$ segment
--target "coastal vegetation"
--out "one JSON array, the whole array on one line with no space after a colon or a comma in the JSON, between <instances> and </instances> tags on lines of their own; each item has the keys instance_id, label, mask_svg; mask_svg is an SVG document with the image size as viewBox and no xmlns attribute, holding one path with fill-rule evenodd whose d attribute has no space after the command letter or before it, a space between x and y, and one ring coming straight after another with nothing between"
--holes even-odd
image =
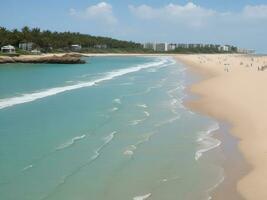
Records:
<instances>
[{"instance_id":1,"label":"coastal vegetation","mask_svg":"<svg viewBox=\"0 0 267 200\"><path fill-rule=\"evenodd\" d=\"M40 49L43 52L67 52L71 50L71 45L78 44L82 46L82 52L127 52L141 52L145 51L141 44L129 41L124 41L110 38L106 37L102 37L92 36L87 34L83 34L76 32L60 32L47 30L43 30L43 31L39 28L29 28L27 25L20 30L17 29L9 30L3 27L0 27L0 46L8 45L9 44L14 46L18 48L20 43L31 42L34 44L34 48ZM24 53L20 51L19 53Z\"/></svg>"}]
</instances>

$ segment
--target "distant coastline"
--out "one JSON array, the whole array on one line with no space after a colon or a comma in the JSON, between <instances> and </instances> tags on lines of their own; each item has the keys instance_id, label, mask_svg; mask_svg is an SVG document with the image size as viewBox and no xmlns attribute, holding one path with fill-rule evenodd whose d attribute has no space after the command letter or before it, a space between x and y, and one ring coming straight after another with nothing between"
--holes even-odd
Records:
<instances>
[{"instance_id":1,"label":"distant coastline","mask_svg":"<svg viewBox=\"0 0 267 200\"><path fill-rule=\"evenodd\" d=\"M13 63L39 63L60 64L82 64L86 62L81 58L83 57L108 56L170 56L189 55L187 56L193 55L197 55L200 53L180 53L160 52L148 53L150 52L142 53L129 52L119 53L87 53L69 52L66 52L62 53L44 53L37 55L30 54L26 55L0 54L0 64ZM231 55L246 55L257 56L259 55L251 54L236 54L232 53ZM214 54L209 54L212 55L228 55L224 53L212 53ZM208 54L202 54L205 55L210 55Z\"/></svg>"},{"instance_id":2,"label":"distant coastline","mask_svg":"<svg viewBox=\"0 0 267 200\"><path fill-rule=\"evenodd\" d=\"M31 28L26 26L19 30L17 29L9 30L4 27L0 27L0 45L1 49L0 56L7 56L11 55L15 56L24 55L37 55L45 53L70 53L74 52L79 53L99 53L106 54L104 53L125 54L129 53L132 54L175 54L190 54L207 53L211 54L218 53L252 53L253 51L244 49L228 44L206 44L200 43L196 44L190 43L185 44L181 43L152 42L147 42L143 43L123 40L115 39L107 37L95 36L73 32L61 32L46 30L42 30L39 28Z\"/></svg>"}]
</instances>

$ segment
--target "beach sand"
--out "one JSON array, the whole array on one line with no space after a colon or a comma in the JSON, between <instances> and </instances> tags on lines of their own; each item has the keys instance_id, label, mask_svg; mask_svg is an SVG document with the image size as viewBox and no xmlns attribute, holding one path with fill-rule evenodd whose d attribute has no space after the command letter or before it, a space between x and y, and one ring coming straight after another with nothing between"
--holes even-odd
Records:
<instances>
[{"instance_id":1,"label":"beach sand","mask_svg":"<svg viewBox=\"0 0 267 200\"><path fill-rule=\"evenodd\" d=\"M238 147L251 167L248 173L241 178L237 183L236 189L241 195L245 199L253 200L258 199L267 199L267 125L266 121L267 117L267 95L266 91L267 83L267 71L260 71L257 69L267 63L267 56L238 55L236 54L223 54L199 55L176 55L175 57L181 62L188 66L194 71L203 75L204 79L190 88L192 92L199 95L199 99L189 102L189 106L195 110L209 115L219 120L229 123L231 126L230 132L239 139ZM232 168L235 169L240 166L233 165Z\"/></svg>"}]
</instances>

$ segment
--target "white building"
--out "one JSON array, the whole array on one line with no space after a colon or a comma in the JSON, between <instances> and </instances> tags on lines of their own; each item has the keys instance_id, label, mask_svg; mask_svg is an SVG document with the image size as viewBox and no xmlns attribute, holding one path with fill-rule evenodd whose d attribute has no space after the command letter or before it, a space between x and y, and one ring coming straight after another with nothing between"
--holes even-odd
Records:
<instances>
[{"instance_id":1,"label":"white building","mask_svg":"<svg viewBox=\"0 0 267 200\"><path fill-rule=\"evenodd\" d=\"M176 49L177 48L177 44L171 43L169 44L168 45L167 50L170 51L172 51Z\"/></svg>"},{"instance_id":2,"label":"white building","mask_svg":"<svg viewBox=\"0 0 267 200\"><path fill-rule=\"evenodd\" d=\"M255 53L255 50L250 50L242 48L238 48L237 51L237 53L246 54L251 54Z\"/></svg>"},{"instance_id":3,"label":"white building","mask_svg":"<svg viewBox=\"0 0 267 200\"><path fill-rule=\"evenodd\" d=\"M1 52L4 53L16 53L15 48L15 47L11 45L9 45L1 47Z\"/></svg>"},{"instance_id":4,"label":"white building","mask_svg":"<svg viewBox=\"0 0 267 200\"><path fill-rule=\"evenodd\" d=\"M189 48L189 44L183 44L179 43L181 44L177 44L177 48Z\"/></svg>"},{"instance_id":5,"label":"white building","mask_svg":"<svg viewBox=\"0 0 267 200\"><path fill-rule=\"evenodd\" d=\"M95 47L93 48L102 49L107 49L107 45L105 44L98 44L93 46Z\"/></svg>"},{"instance_id":6,"label":"white building","mask_svg":"<svg viewBox=\"0 0 267 200\"><path fill-rule=\"evenodd\" d=\"M145 49L155 50L156 48L155 47L155 43L153 43L147 42L149 43L144 43L143 46L144 50Z\"/></svg>"},{"instance_id":7,"label":"white building","mask_svg":"<svg viewBox=\"0 0 267 200\"><path fill-rule=\"evenodd\" d=\"M149 43L144 43L143 46L144 49L148 49L161 52L163 51L167 51L169 50L169 46L168 43L155 43L147 42Z\"/></svg>"},{"instance_id":8,"label":"white building","mask_svg":"<svg viewBox=\"0 0 267 200\"><path fill-rule=\"evenodd\" d=\"M218 49L219 51L223 51L227 52L231 50L230 49L229 46L225 45L221 46L219 46Z\"/></svg>"},{"instance_id":9,"label":"white building","mask_svg":"<svg viewBox=\"0 0 267 200\"><path fill-rule=\"evenodd\" d=\"M71 50L74 51L80 51L82 48L82 46L78 44L75 44L71 45Z\"/></svg>"},{"instance_id":10,"label":"white building","mask_svg":"<svg viewBox=\"0 0 267 200\"><path fill-rule=\"evenodd\" d=\"M41 51L37 49L33 49L35 50L31 50L31 53L37 55L41 54Z\"/></svg>"},{"instance_id":11,"label":"white building","mask_svg":"<svg viewBox=\"0 0 267 200\"><path fill-rule=\"evenodd\" d=\"M33 48L33 42L25 42L23 43L19 43L19 48L25 51L31 51Z\"/></svg>"},{"instance_id":12,"label":"white building","mask_svg":"<svg viewBox=\"0 0 267 200\"><path fill-rule=\"evenodd\" d=\"M156 43L155 46L155 51L167 51L168 49L168 44L166 43Z\"/></svg>"}]
</instances>

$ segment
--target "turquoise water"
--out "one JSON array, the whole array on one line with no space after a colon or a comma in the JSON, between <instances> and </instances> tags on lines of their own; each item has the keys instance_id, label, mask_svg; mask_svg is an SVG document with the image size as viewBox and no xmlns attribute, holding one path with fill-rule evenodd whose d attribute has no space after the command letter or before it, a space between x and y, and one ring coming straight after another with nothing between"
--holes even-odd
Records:
<instances>
[{"instance_id":1,"label":"turquoise water","mask_svg":"<svg viewBox=\"0 0 267 200\"><path fill-rule=\"evenodd\" d=\"M177 63L170 57L93 57L87 58L87 64L67 65L39 64L9 64L0 66L0 199L11 200L41 200L45 199L54 200L108 200L147 199L160 200L179 199L183 200L208 199L212 190L222 179L222 168L213 163L212 157L220 156L216 149L221 142L211 137L213 132L219 128L216 122L208 118L192 112L183 106L183 102L187 95L185 91L187 85L190 80L190 76L183 65ZM213 155L208 155L209 150L213 150Z\"/></svg>"}]
</instances>

